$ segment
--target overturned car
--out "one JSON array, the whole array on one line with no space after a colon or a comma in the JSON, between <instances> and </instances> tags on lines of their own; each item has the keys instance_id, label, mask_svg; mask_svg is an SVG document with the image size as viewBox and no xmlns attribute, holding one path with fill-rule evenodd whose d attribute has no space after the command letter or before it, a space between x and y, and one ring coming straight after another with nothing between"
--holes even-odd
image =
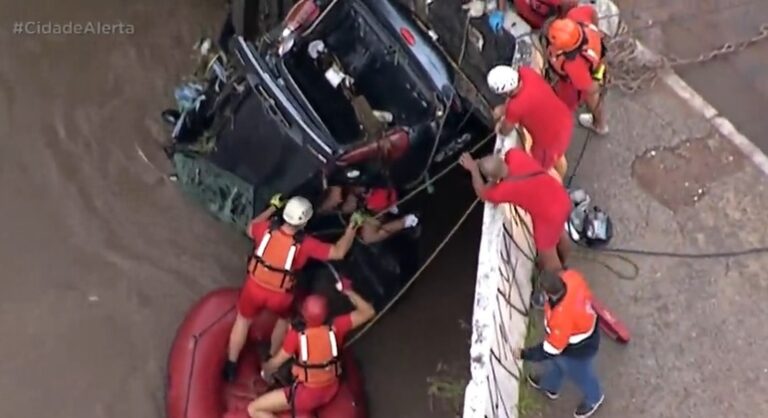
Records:
<instances>
[{"instance_id":1,"label":"overturned car","mask_svg":"<svg viewBox=\"0 0 768 418\"><path fill-rule=\"evenodd\" d=\"M319 205L330 185L364 188L384 187L404 196L427 188L434 176L454 162L460 153L489 136L491 121L488 109L473 86L436 42L437 36L424 23L394 0L369 0L321 1L301 0L275 29L252 35L239 30L223 34L218 47L208 40L200 44L202 70L176 91L178 109L163 111L163 118L173 126L172 143L166 150L174 164L178 183L220 219L244 228L251 218L265 208L273 194L302 195ZM374 245L355 244L346 260L336 265L316 268L333 268L354 279L355 286L379 308L391 300L420 265L420 255L429 251L416 234L402 233ZM325 216L314 216L307 230L326 241L336 239L343 229L345 218L336 212ZM388 207L428 215L430 208L420 207L425 199L414 199ZM233 14L243 16L243 10L233 10Z\"/></svg>"}]
</instances>

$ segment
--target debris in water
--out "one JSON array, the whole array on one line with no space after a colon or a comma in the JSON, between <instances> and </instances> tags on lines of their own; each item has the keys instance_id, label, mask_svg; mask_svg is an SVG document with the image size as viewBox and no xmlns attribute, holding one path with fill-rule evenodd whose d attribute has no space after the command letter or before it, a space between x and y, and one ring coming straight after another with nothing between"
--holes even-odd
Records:
<instances>
[{"instance_id":1,"label":"debris in water","mask_svg":"<svg viewBox=\"0 0 768 418\"><path fill-rule=\"evenodd\" d=\"M136 142L134 144L135 148L140 158L147 164L158 174L162 177L166 177L165 176L159 168L148 159L146 155Z\"/></svg>"}]
</instances>

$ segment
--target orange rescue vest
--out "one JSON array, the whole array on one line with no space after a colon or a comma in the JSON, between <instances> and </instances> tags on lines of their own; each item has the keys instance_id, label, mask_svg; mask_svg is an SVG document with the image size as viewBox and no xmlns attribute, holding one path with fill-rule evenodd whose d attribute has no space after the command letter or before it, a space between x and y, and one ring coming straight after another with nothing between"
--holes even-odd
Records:
<instances>
[{"instance_id":1,"label":"orange rescue vest","mask_svg":"<svg viewBox=\"0 0 768 418\"><path fill-rule=\"evenodd\" d=\"M585 279L581 274L573 270L567 270L560 275L565 284L566 293L561 300L553 309L548 301L545 305L544 320L545 330L547 334L544 344L544 350L550 354L556 355L563 351L569 344L577 344L589 338L595 331L597 324L598 318L592 306L592 296Z\"/></svg>"},{"instance_id":2,"label":"orange rescue vest","mask_svg":"<svg viewBox=\"0 0 768 418\"><path fill-rule=\"evenodd\" d=\"M299 332L299 352L296 357L292 372L298 382L310 387L319 387L331 384L337 380L341 373L337 340L332 327L327 325L304 329Z\"/></svg>"},{"instance_id":3,"label":"orange rescue vest","mask_svg":"<svg viewBox=\"0 0 768 418\"><path fill-rule=\"evenodd\" d=\"M255 248L248 262L248 272L250 277L265 288L276 291L287 292L292 289L295 281L293 264L301 246L302 236L300 232L295 235L289 235L280 230L280 223L273 223Z\"/></svg>"},{"instance_id":4,"label":"orange rescue vest","mask_svg":"<svg viewBox=\"0 0 768 418\"><path fill-rule=\"evenodd\" d=\"M583 36L579 45L574 49L570 51L561 51L557 50L551 46L548 47L550 67L561 77L567 78L567 74L564 68L564 63L581 57L586 61L595 80L602 81L605 68L603 61L605 54L605 49L602 32L595 25L578 22Z\"/></svg>"}]
</instances>

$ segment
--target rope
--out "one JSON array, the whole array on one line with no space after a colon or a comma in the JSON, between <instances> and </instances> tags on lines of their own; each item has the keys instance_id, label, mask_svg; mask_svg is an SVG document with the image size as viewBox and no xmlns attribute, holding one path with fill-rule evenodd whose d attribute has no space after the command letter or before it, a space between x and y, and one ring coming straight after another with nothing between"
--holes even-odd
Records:
<instances>
[{"instance_id":1,"label":"rope","mask_svg":"<svg viewBox=\"0 0 768 418\"><path fill-rule=\"evenodd\" d=\"M376 316L369 322L346 343L344 347L349 347L370 329L384 314L388 312L391 308L415 282L431 263L464 223L470 214L481 200L475 199L459 220L422 265L403 287L380 312L377 312Z\"/></svg>"},{"instance_id":2,"label":"rope","mask_svg":"<svg viewBox=\"0 0 768 418\"><path fill-rule=\"evenodd\" d=\"M429 169L433 161L439 146L441 136L446 122L456 95L456 90L454 88L446 105L446 108L440 122L432 149L426 167L419 177L407 186L411 187L423 179L426 178L425 183L429 184ZM462 43L457 63L460 67L466 52L466 48L468 41L468 35L471 17L468 14L464 26Z\"/></svg>"},{"instance_id":3,"label":"rope","mask_svg":"<svg viewBox=\"0 0 768 418\"><path fill-rule=\"evenodd\" d=\"M410 192L404 197L396 202L393 206L398 206L408 201L424 190L432 186L433 184L446 175L460 163L456 160L422 185ZM490 139L495 137L495 133L491 133L479 142L469 150L469 153L473 153L486 144ZM389 208L388 208L374 215L375 218L379 218L388 212Z\"/></svg>"},{"instance_id":4,"label":"rope","mask_svg":"<svg viewBox=\"0 0 768 418\"><path fill-rule=\"evenodd\" d=\"M614 248L610 247L602 248L590 248L590 250L604 253L627 254L650 257L672 258L685 259L706 259L733 258L768 253L768 247L756 247L739 250L733 250L718 252L706 252L702 253L682 252L668 252L639 249L619 248Z\"/></svg>"},{"instance_id":5,"label":"rope","mask_svg":"<svg viewBox=\"0 0 768 418\"><path fill-rule=\"evenodd\" d=\"M705 62L736 51L742 50L768 37L768 24L761 26L758 35L735 44L727 43L721 47L707 54L701 54L698 58L684 60L674 57L668 58L660 57L655 62L639 55L639 43L631 36L628 28L624 22L620 22L620 26L616 36L607 39L606 45L609 52L606 58L606 64L611 71L605 87L614 86L628 93L633 93L641 89L653 86L658 78L659 70L673 66ZM600 265L620 279L633 280L639 276L639 265L621 254L678 258L721 258L764 253L768 253L768 247L759 247L745 250L716 253L691 254L616 248L590 248L591 251L577 250L576 256L586 261ZM406 284L380 312L345 345L350 346L369 330L400 298L431 263L464 222L480 200L476 199L449 233ZM457 160L439 173L433 178L429 178L420 186L398 201L394 206L402 204L431 186L457 165ZM595 250L608 256L621 261L631 267L633 274L624 274L591 252ZM570 186L577 172L593 134L589 129L572 173L566 182L566 186ZM459 66L465 55L470 17L465 22L463 42L458 62ZM448 108L441 122L430 157L434 157L439 139L450 109ZM524 256L530 261L535 263L535 257L528 254L511 234L511 240ZM491 133L471 149L470 153L477 150L493 137ZM522 221L528 236L532 236L529 225ZM380 218L390 208L376 214L374 218ZM428 172L428 167L419 178L420 181ZM533 41L533 47L543 53ZM519 214L515 209L515 214L519 218Z\"/></svg>"}]
</instances>

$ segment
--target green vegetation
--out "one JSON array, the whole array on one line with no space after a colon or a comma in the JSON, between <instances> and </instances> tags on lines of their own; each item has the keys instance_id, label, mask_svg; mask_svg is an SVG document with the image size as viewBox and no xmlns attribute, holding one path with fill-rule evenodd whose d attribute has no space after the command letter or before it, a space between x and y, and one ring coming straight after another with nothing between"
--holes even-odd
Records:
<instances>
[{"instance_id":1,"label":"green vegetation","mask_svg":"<svg viewBox=\"0 0 768 418\"><path fill-rule=\"evenodd\" d=\"M542 399L540 394L534 389L529 386L525 381L525 376L531 371L529 363L525 363L522 369L518 403L518 414L520 418L530 418L536 416L541 411L542 405ZM543 323L536 317L532 314L529 318L528 322L525 346L528 346L538 342L543 332Z\"/></svg>"},{"instance_id":2,"label":"green vegetation","mask_svg":"<svg viewBox=\"0 0 768 418\"><path fill-rule=\"evenodd\" d=\"M464 391L468 382L465 372L458 371L456 367L452 367L448 366L443 363L438 363L436 370L436 374L427 378L428 387L427 391L429 399L430 410L434 411L436 407L447 413L452 417L461 417L463 410Z\"/></svg>"}]
</instances>

